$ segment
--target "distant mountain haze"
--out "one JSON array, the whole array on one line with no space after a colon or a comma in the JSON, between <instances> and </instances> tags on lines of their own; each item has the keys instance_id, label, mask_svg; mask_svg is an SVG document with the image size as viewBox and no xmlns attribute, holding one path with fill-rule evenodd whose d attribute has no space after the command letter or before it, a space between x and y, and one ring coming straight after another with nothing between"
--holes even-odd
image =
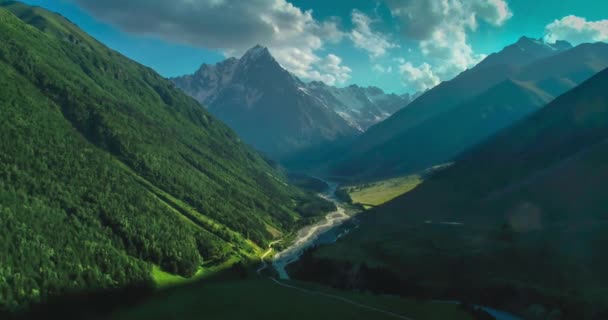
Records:
<instances>
[{"instance_id":1,"label":"distant mountain haze","mask_svg":"<svg viewBox=\"0 0 608 320\"><path fill-rule=\"evenodd\" d=\"M299 151L355 136L365 131L368 127L385 119L398 110L406 106L410 101L410 96L402 95L386 94L377 88L362 88L355 86L344 88L336 88L319 82L305 83L279 65L266 47L256 46L248 51L239 59L231 58L214 65L203 65L195 74L170 79L180 88L206 106L210 112L222 120L232 128L246 141L259 150L274 158L281 158Z\"/></svg>"},{"instance_id":2,"label":"distant mountain haze","mask_svg":"<svg viewBox=\"0 0 608 320\"><path fill-rule=\"evenodd\" d=\"M333 165L333 172L341 176L359 175L366 178L377 176L387 176L423 170L434 165L451 161L454 157L542 107L559 95L573 88L608 66L608 43L583 44L573 48L563 41L552 45L524 37L516 43L495 54L491 55L477 66L427 92L407 107L399 111L388 119L371 128L354 142L351 152Z\"/></svg>"},{"instance_id":3,"label":"distant mountain haze","mask_svg":"<svg viewBox=\"0 0 608 320\"><path fill-rule=\"evenodd\" d=\"M322 82L312 82L306 85L310 93L341 116L352 126L363 132L373 125L381 122L393 114L406 106L417 97L417 94L412 95L406 94L401 95L391 94L387 94L379 88L375 87L360 87L356 85L351 85L344 88L339 88L327 85Z\"/></svg>"},{"instance_id":4,"label":"distant mountain haze","mask_svg":"<svg viewBox=\"0 0 608 320\"><path fill-rule=\"evenodd\" d=\"M360 145L356 146L357 151L364 151L376 144L384 142L401 131L416 125L438 113L442 112L478 95L486 90L510 77L517 72L518 67L531 63L539 59L556 54L572 47L561 44L558 48L543 44L530 38L522 37L519 41L500 52L489 56L477 66L460 74L452 80L446 81L425 93L410 105L408 109L397 113L379 125L368 131L360 140Z\"/></svg>"}]
</instances>

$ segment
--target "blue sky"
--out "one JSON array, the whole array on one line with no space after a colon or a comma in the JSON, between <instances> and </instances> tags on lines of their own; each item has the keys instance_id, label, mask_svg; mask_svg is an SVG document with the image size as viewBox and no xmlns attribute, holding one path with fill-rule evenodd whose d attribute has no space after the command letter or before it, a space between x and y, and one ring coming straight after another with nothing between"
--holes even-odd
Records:
<instances>
[{"instance_id":1,"label":"blue sky","mask_svg":"<svg viewBox=\"0 0 608 320\"><path fill-rule=\"evenodd\" d=\"M143 64L152 67L164 76L176 76L194 72L202 63L215 63L229 56L239 56L249 47L257 43L268 46L281 64L305 80L320 80L340 86L353 84L377 86L387 91L402 93L427 89L475 64L486 55L499 50L525 36L550 40L563 39L576 43L608 40L608 1L584 0L357 0L151 0L24 0L62 14L108 46Z\"/></svg>"}]
</instances>

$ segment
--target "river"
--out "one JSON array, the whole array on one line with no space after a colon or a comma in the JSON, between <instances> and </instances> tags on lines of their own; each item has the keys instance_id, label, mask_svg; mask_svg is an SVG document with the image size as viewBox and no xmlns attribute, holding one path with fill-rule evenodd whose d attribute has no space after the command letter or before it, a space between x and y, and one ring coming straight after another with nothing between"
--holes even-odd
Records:
<instances>
[{"instance_id":1,"label":"river","mask_svg":"<svg viewBox=\"0 0 608 320\"><path fill-rule=\"evenodd\" d=\"M306 249L318 244L325 244L334 242L343 234L349 230L343 230L340 232L331 232L338 230L340 226L353 217L347 214L346 211L336 196L336 192L338 188L338 184L317 178L328 185L328 189L325 193L321 194L322 197L334 203L338 207L336 211L326 215L324 219L315 224L305 227L298 231L295 241L286 249L276 254L273 259L272 266L277 272L281 280L290 280L289 275L286 269L288 265L297 261ZM523 320L520 318L506 312L483 306L477 306L492 315L497 320ZM443 301L446 303L460 303L457 301ZM265 265L258 270L258 273L265 268Z\"/></svg>"},{"instance_id":2,"label":"river","mask_svg":"<svg viewBox=\"0 0 608 320\"><path fill-rule=\"evenodd\" d=\"M303 228L299 230L293 243L286 249L280 252L275 255L272 264L273 268L277 271L279 278L286 280L290 278L285 267L298 260L305 250L319 243L323 235L335 229L351 218L336 197L336 193L338 184L320 179L328 185L328 190L320 196L336 204L337 210L326 215L324 219L312 225ZM325 243L329 241L322 241Z\"/></svg>"}]
</instances>

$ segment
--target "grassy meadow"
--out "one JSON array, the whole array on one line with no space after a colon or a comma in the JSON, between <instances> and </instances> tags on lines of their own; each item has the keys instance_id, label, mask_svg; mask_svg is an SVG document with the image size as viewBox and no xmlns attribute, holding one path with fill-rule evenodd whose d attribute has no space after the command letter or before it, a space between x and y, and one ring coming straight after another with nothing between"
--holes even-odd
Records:
<instances>
[{"instance_id":1,"label":"grassy meadow","mask_svg":"<svg viewBox=\"0 0 608 320\"><path fill-rule=\"evenodd\" d=\"M374 182L349 186L341 188L346 191L350 196L354 204L361 204L367 208L381 205L412 190L422 182L421 176L417 175L411 175Z\"/></svg>"},{"instance_id":2,"label":"grassy meadow","mask_svg":"<svg viewBox=\"0 0 608 320\"><path fill-rule=\"evenodd\" d=\"M288 285L297 286L300 290L281 286L269 279L260 277L251 277L246 279L215 280L205 281L163 291L156 296L134 307L118 311L110 318L115 319L147 319L200 319L202 315L207 319L304 319L400 319L398 317L356 305L361 304L419 320L445 319L462 320L473 319L457 305L400 299L395 297L345 292L315 285L298 282L287 282ZM346 302L340 299L347 299L353 303Z\"/></svg>"}]
</instances>

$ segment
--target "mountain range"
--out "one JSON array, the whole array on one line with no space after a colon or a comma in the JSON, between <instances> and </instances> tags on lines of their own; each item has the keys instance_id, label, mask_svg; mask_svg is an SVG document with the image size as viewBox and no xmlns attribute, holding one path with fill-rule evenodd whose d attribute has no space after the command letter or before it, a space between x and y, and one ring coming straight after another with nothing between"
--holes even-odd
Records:
<instances>
[{"instance_id":1,"label":"mountain range","mask_svg":"<svg viewBox=\"0 0 608 320\"><path fill-rule=\"evenodd\" d=\"M323 248L315 255L322 260L326 270L341 270L340 274L352 275L342 285L356 286L358 265L375 266L399 289L391 293L408 295L414 292L436 298L449 299L456 296L513 312L525 319L604 319L608 313L607 276L608 260L605 249L608 244L608 199L604 192L608 178L608 70L604 70L579 86L554 100L546 106L460 156L453 165L428 177L418 188L386 204L360 215L360 226L333 246ZM340 279L331 274L325 279ZM328 260L333 261L334 267L328 267ZM579 49L595 48L590 44Z\"/></svg>"},{"instance_id":2,"label":"mountain range","mask_svg":"<svg viewBox=\"0 0 608 320\"><path fill-rule=\"evenodd\" d=\"M240 59L231 58L214 65L203 64L195 74L170 79L180 88L206 106L210 112L236 131L245 141L272 158L280 159L307 149L353 137L363 132L372 125L384 120L398 110L406 106L413 98L408 95L385 94L381 89L373 87L363 88L354 85L344 88L336 88L320 82L305 83L282 67L272 56L266 47L257 46L247 51Z\"/></svg>"},{"instance_id":3,"label":"mountain range","mask_svg":"<svg viewBox=\"0 0 608 320\"><path fill-rule=\"evenodd\" d=\"M556 97L571 89L608 66L608 43L583 44L574 48L565 42L549 44L523 36L518 42L495 54L489 56L475 67L425 93L406 108L402 109L385 121L374 126L354 141L333 165L332 173L341 176L363 179L421 171L430 167L451 161L461 153L508 127L541 108Z\"/></svg>"}]
</instances>

